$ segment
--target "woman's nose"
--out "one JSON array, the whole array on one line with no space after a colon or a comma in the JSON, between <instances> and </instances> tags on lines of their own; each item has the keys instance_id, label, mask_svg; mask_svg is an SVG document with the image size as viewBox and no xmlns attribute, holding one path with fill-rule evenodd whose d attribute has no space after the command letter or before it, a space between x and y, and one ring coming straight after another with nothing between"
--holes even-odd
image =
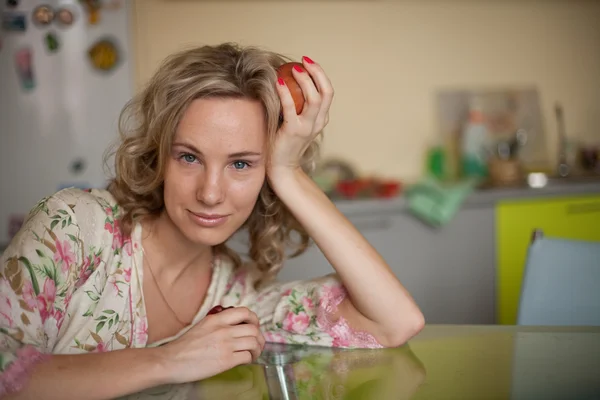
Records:
<instances>
[{"instance_id":1,"label":"woman's nose","mask_svg":"<svg viewBox=\"0 0 600 400\"><path fill-rule=\"evenodd\" d=\"M223 202L225 191L223 187L224 183L224 178L222 174L216 171L212 172L207 170L199 186L198 195L198 200L209 206L217 205Z\"/></svg>"}]
</instances>

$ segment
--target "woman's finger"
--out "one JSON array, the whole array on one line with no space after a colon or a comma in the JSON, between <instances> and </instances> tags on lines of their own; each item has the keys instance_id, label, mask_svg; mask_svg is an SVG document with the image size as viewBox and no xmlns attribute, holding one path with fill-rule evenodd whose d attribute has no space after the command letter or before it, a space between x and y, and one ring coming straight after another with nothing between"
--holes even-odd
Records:
<instances>
[{"instance_id":1,"label":"woman's finger","mask_svg":"<svg viewBox=\"0 0 600 400\"><path fill-rule=\"evenodd\" d=\"M260 345L261 350L264 349L265 344L266 340L258 325L252 324L243 324L241 325L237 325L231 328L231 333L232 337L237 338L249 336L247 337L256 337Z\"/></svg>"},{"instance_id":2,"label":"woman's finger","mask_svg":"<svg viewBox=\"0 0 600 400\"><path fill-rule=\"evenodd\" d=\"M324 101L326 97L333 97L334 92L332 83L327 75L321 66L308 57L304 56L302 59L303 65L308 73L312 79L318 91L321 95Z\"/></svg>"},{"instance_id":3,"label":"woman's finger","mask_svg":"<svg viewBox=\"0 0 600 400\"><path fill-rule=\"evenodd\" d=\"M290 92L283 78L278 78L276 89L279 95L282 104L283 124L288 124L296 119L297 117L294 101Z\"/></svg>"},{"instance_id":4,"label":"woman's finger","mask_svg":"<svg viewBox=\"0 0 600 400\"><path fill-rule=\"evenodd\" d=\"M292 72L294 78L300 87L305 98L305 103L301 115L314 120L318 114L321 106L321 95L317 89L313 80L305 68L304 68L297 65L293 67Z\"/></svg>"},{"instance_id":5,"label":"woman's finger","mask_svg":"<svg viewBox=\"0 0 600 400\"><path fill-rule=\"evenodd\" d=\"M322 130L327 123L329 118L328 116L334 95L334 91L332 83L320 65L308 57L304 56L302 60L306 70L312 78L321 97L321 101L319 111L315 120L315 130L318 131Z\"/></svg>"},{"instance_id":6,"label":"woman's finger","mask_svg":"<svg viewBox=\"0 0 600 400\"><path fill-rule=\"evenodd\" d=\"M238 351L233 353L233 362L234 366L252 363L253 359L253 354L249 351Z\"/></svg>"},{"instance_id":7,"label":"woman's finger","mask_svg":"<svg viewBox=\"0 0 600 400\"><path fill-rule=\"evenodd\" d=\"M262 347L261 347L259 342L256 337L246 336L247 337L238 338L234 339L233 344L233 348L234 352L242 352L249 351L252 355L252 360L257 360L260 356L262 351Z\"/></svg>"},{"instance_id":8,"label":"woman's finger","mask_svg":"<svg viewBox=\"0 0 600 400\"><path fill-rule=\"evenodd\" d=\"M249 309L245 307L235 307L226 309L218 314L214 315L222 324L231 325L236 325L244 323L248 324L252 324L256 326L260 326L259 320L256 314Z\"/></svg>"},{"instance_id":9,"label":"woman's finger","mask_svg":"<svg viewBox=\"0 0 600 400\"><path fill-rule=\"evenodd\" d=\"M230 328L231 336L235 338L250 336L256 337L263 336L259 328L257 325L248 323L249 324L243 324L234 326Z\"/></svg>"}]
</instances>

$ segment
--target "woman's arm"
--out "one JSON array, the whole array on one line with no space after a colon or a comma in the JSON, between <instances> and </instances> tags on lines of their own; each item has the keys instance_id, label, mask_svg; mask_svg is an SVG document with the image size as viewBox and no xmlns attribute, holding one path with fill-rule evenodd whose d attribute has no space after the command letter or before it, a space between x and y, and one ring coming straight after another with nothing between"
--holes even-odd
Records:
<instances>
[{"instance_id":1,"label":"woman's arm","mask_svg":"<svg viewBox=\"0 0 600 400\"><path fill-rule=\"evenodd\" d=\"M349 295L338 307L338 313L346 319L351 327L369 332L384 346L399 346L421 330L424 324L424 317L415 302L380 255L342 214L310 178L301 170L302 158L306 150L327 124L334 91L331 82L321 67L309 58L303 56L303 67L294 68L292 72L306 99L301 114L297 115L294 103L284 79L279 79L276 87L282 103L283 122L277 134L267 171L270 183L274 191L303 226L337 272Z\"/></svg>"},{"instance_id":2,"label":"woman's arm","mask_svg":"<svg viewBox=\"0 0 600 400\"><path fill-rule=\"evenodd\" d=\"M6 399L13 400L27 399L62 400L94 400L117 398L165 384L179 384L197 381L213 376L242 364L248 364L257 360L264 347L264 338L259 329L258 317L246 307L237 307L206 317L179 338L161 347L117 350L103 353L94 353L71 355L54 355L43 361L36 363L22 388L11 393ZM17 374L25 363L27 359L19 359L12 366ZM4 381L12 381L11 376L4 376ZM3 374L10 374L14 371L9 369Z\"/></svg>"},{"instance_id":3,"label":"woman's arm","mask_svg":"<svg viewBox=\"0 0 600 400\"><path fill-rule=\"evenodd\" d=\"M58 400L97 400L110 399L138 392L148 388L168 383L165 371L165 361L159 348L149 348L147 349L127 349L101 353L70 355L59 355L51 356L48 360L36 364L23 389L6 397L7 400L33 399Z\"/></svg>"},{"instance_id":4,"label":"woman's arm","mask_svg":"<svg viewBox=\"0 0 600 400\"><path fill-rule=\"evenodd\" d=\"M318 187L302 170L281 169L270 174L270 181L274 191L301 223L336 271L349 294L349 298L343 301L338 308L339 316L343 316L354 329L368 331L384 346L393 347L401 345L421 330L424 324L424 317L413 299L378 253Z\"/></svg>"}]
</instances>

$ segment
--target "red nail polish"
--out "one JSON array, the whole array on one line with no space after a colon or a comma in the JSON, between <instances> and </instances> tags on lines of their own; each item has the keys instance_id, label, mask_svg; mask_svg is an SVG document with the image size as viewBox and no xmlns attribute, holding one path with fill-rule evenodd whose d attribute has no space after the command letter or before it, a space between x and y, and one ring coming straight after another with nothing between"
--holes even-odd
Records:
<instances>
[{"instance_id":1,"label":"red nail polish","mask_svg":"<svg viewBox=\"0 0 600 400\"><path fill-rule=\"evenodd\" d=\"M279 79L278 77L278 84L282 86L286 85L285 84L285 83L284 79L280 77Z\"/></svg>"},{"instance_id":2,"label":"red nail polish","mask_svg":"<svg viewBox=\"0 0 600 400\"><path fill-rule=\"evenodd\" d=\"M296 65L295 64L293 68L298 72L304 72L304 71L300 66Z\"/></svg>"},{"instance_id":3,"label":"red nail polish","mask_svg":"<svg viewBox=\"0 0 600 400\"><path fill-rule=\"evenodd\" d=\"M310 58L306 56L303 56L303 58L306 62L310 64L314 64L314 61Z\"/></svg>"}]
</instances>

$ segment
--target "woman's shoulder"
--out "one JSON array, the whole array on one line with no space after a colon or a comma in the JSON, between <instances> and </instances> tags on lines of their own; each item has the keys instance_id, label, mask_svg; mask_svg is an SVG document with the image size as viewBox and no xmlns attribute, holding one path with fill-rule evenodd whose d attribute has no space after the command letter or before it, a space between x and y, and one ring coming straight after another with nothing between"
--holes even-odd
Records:
<instances>
[{"instance_id":1,"label":"woman's shoulder","mask_svg":"<svg viewBox=\"0 0 600 400\"><path fill-rule=\"evenodd\" d=\"M55 212L65 215L74 213L78 218L83 218L94 215L103 214L112 216L119 213L119 207L116 201L110 192L104 189L91 189L65 188L49 196L43 197L32 210L30 214L34 214L39 211L45 211L46 213Z\"/></svg>"},{"instance_id":2,"label":"woman's shoulder","mask_svg":"<svg viewBox=\"0 0 600 400\"><path fill-rule=\"evenodd\" d=\"M90 189L66 188L41 199L30 211L25 222L32 226L44 226L51 230L62 227L74 225L82 235L88 238L100 234L104 235L106 223L113 227L120 214L120 208L114 198L108 190L102 189Z\"/></svg>"},{"instance_id":3,"label":"woman's shoulder","mask_svg":"<svg viewBox=\"0 0 600 400\"><path fill-rule=\"evenodd\" d=\"M115 209L117 206L116 200L108 190L104 189L90 188L92 189L83 189L72 187L63 189L55 193L49 197L58 199L69 205L72 205L80 207L99 207Z\"/></svg>"}]
</instances>

